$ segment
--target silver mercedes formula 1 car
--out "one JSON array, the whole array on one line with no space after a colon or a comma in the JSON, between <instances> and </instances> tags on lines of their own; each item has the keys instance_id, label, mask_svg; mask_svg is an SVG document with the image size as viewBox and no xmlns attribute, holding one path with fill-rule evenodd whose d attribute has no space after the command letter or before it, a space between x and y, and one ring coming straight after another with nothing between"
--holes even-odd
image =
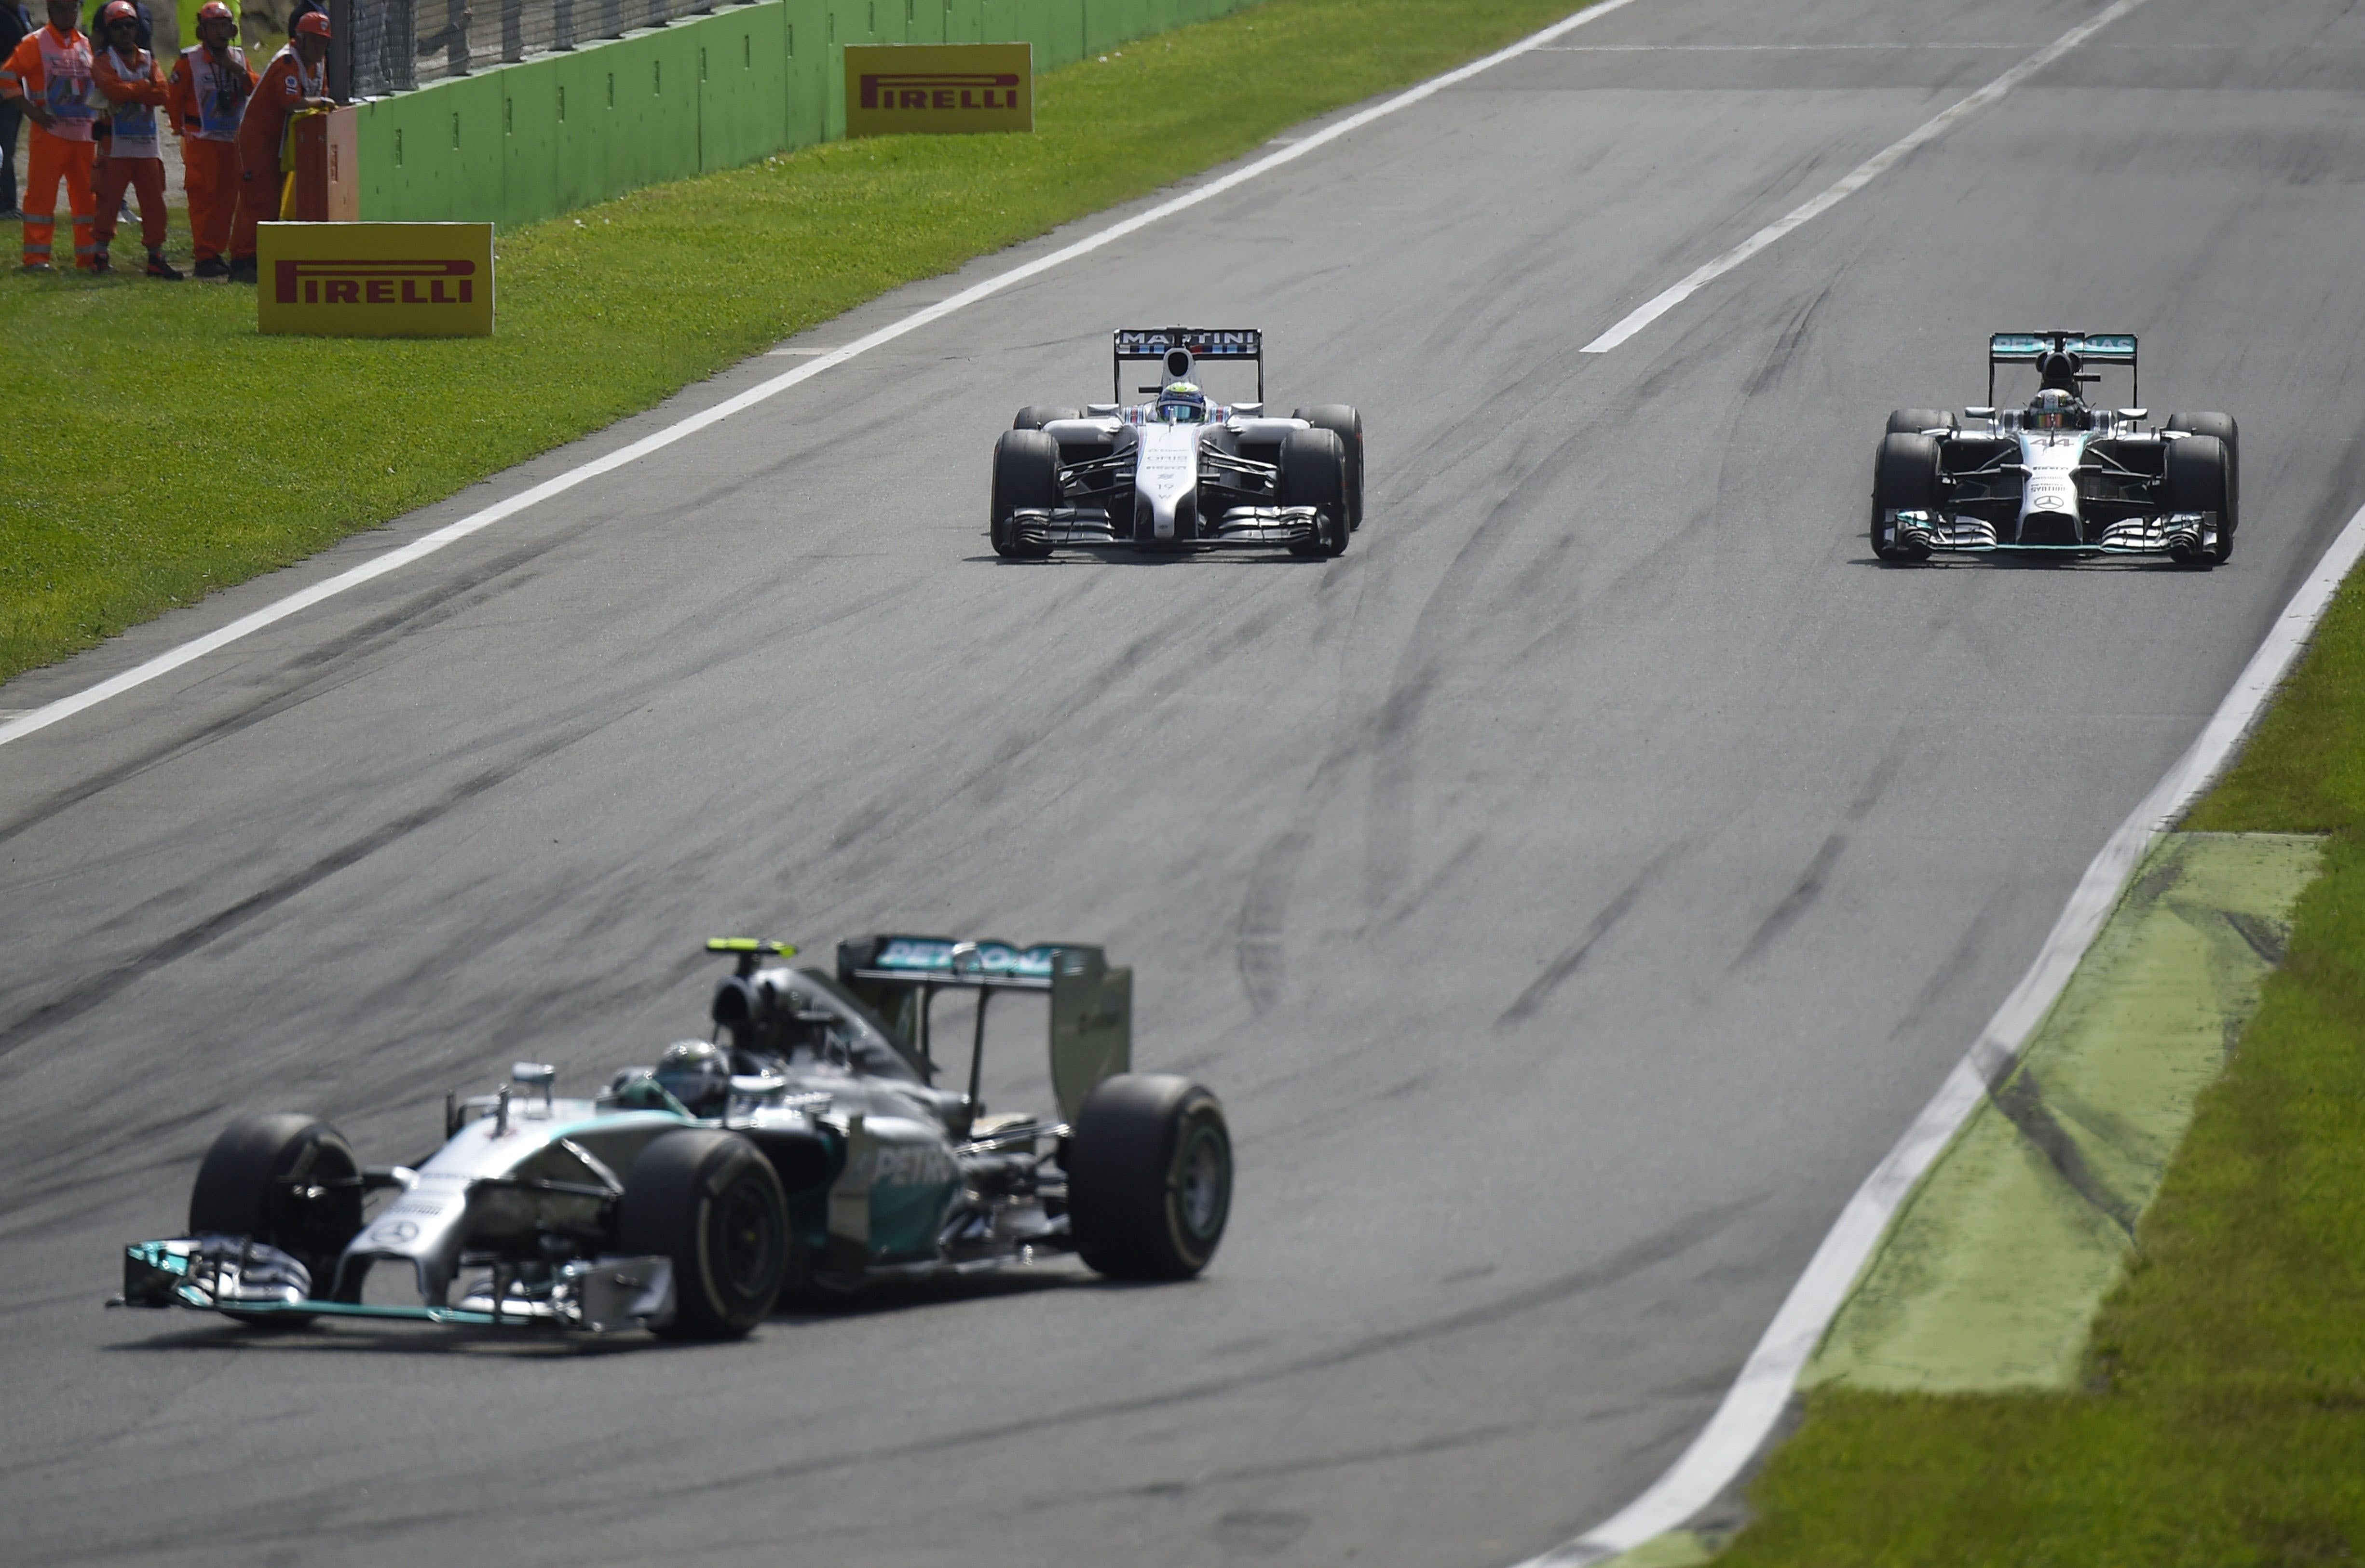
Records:
<instances>
[{"instance_id":1,"label":"silver mercedes formula 1 car","mask_svg":"<svg viewBox=\"0 0 2365 1568\"><path fill-rule=\"evenodd\" d=\"M1063 546L1122 546L1146 551L1282 545L1297 555L1333 556L1343 553L1362 515L1363 433L1359 413L1346 404L1304 407L1286 419L1265 415L1262 337L1256 329L1119 329L1114 342L1113 401L1082 407L1028 406L996 443L992 465L989 535L999 555L1038 559ZM1202 367L1255 364L1258 399L1232 405L1211 403L1194 377ZM1125 365L1146 360L1160 364L1160 382L1138 388L1155 399L1128 407L1122 402Z\"/></svg>"},{"instance_id":2,"label":"silver mercedes formula 1 car","mask_svg":"<svg viewBox=\"0 0 2365 1568\"><path fill-rule=\"evenodd\" d=\"M2141 401L2135 336L2057 331L1994 334L1990 340L1988 404L1962 410L1901 409L1891 414L1876 459L1869 536L1883 561L1917 563L1941 552L2018 552L2073 556L2153 555L2206 568L2230 559L2238 520L2238 434L2234 419L2223 413L2179 413L2151 427L2146 408L2090 408L2082 389L2102 378L2089 365L2124 365L2131 378L2130 404ZM2000 366L2034 366L2041 386L2024 408L1994 407L1996 374Z\"/></svg>"},{"instance_id":3,"label":"silver mercedes formula 1 car","mask_svg":"<svg viewBox=\"0 0 2365 1568\"><path fill-rule=\"evenodd\" d=\"M713 994L713 1038L678 1042L652 1067L626 1068L589 1100L556 1097L552 1066L523 1062L494 1094L446 1099L443 1145L413 1166L365 1167L334 1127L305 1114L244 1115L220 1134L196 1172L186 1236L129 1246L120 1306L198 1308L259 1327L340 1317L599 1331L644 1327L678 1338L744 1336L793 1287L851 1290L872 1282L991 1271L1070 1250L1108 1277L1152 1280L1195 1276L1212 1258L1228 1217L1233 1160L1224 1111L1210 1091L1184 1078L1131 1073L1131 970L1108 966L1100 947L890 935L841 942L835 973L787 964L792 946L731 937L706 945L738 960ZM979 1097L987 1003L1011 991L1047 998L1052 1114L988 1114ZM931 1005L947 990L973 993L976 1013L964 1087L940 1086ZM370 1281L382 1264L407 1300L380 1300Z\"/></svg>"}]
</instances>

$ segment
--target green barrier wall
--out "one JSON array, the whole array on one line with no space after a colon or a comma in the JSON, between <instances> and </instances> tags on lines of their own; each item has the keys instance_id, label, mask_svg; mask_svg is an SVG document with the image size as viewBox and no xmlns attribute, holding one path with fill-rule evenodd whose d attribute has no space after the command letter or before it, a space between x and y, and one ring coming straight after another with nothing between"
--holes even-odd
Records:
<instances>
[{"instance_id":1,"label":"green barrier wall","mask_svg":"<svg viewBox=\"0 0 2365 1568\"><path fill-rule=\"evenodd\" d=\"M1153 33L1224 15L1254 0L757 0L611 40L445 81L357 107L362 218L379 220L491 220L505 227L531 223L650 185L750 162L773 152L844 135L843 48L855 43L1030 41L1038 73Z\"/></svg>"}]
</instances>

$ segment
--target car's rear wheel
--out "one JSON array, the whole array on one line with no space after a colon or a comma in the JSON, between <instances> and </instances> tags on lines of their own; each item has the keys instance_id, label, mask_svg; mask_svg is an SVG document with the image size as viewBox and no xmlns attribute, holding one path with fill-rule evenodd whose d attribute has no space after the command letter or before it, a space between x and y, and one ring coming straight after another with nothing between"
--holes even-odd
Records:
<instances>
[{"instance_id":1,"label":"car's rear wheel","mask_svg":"<svg viewBox=\"0 0 2365 1568\"><path fill-rule=\"evenodd\" d=\"M1884 561L1905 562L1926 560L1929 549L1889 538L1887 514L1893 510L1937 511L1941 496L1939 441L1922 433L1892 431L1883 436L1877 452L1869 539L1877 555Z\"/></svg>"},{"instance_id":2,"label":"car's rear wheel","mask_svg":"<svg viewBox=\"0 0 2365 1568\"><path fill-rule=\"evenodd\" d=\"M618 1219L618 1247L624 1255L666 1257L672 1261L677 1309L672 1323L656 1331L670 1338L719 1339L743 1337L769 1313L790 1276L792 1246L786 1201L774 1169L753 1144L735 1134L708 1129L686 1129L663 1134L646 1146L629 1170Z\"/></svg>"},{"instance_id":3,"label":"car's rear wheel","mask_svg":"<svg viewBox=\"0 0 2365 1568\"><path fill-rule=\"evenodd\" d=\"M1894 410L1888 419L1887 432L1918 434L1927 430L1941 428L1949 430L1958 428L1957 417L1950 410L1909 409Z\"/></svg>"},{"instance_id":4,"label":"car's rear wheel","mask_svg":"<svg viewBox=\"0 0 2365 1568\"><path fill-rule=\"evenodd\" d=\"M1346 503L1346 444L1335 431L1322 428L1289 431L1281 445L1278 503L1283 507L1314 507L1319 515L1314 538L1290 546L1292 554L1306 556L1337 556L1345 551L1351 528Z\"/></svg>"},{"instance_id":5,"label":"car's rear wheel","mask_svg":"<svg viewBox=\"0 0 2365 1568\"><path fill-rule=\"evenodd\" d=\"M218 1137L200 1165L190 1200L188 1232L243 1237L297 1258L311 1276L313 1296L330 1298L342 1252L362 1227L361 1166L350 1144L334 1127L308 1114L252 1114L236 1119ZM241 1318L252 1323L292 1326L308 1319L286 1312Z\"/></svg>"},{"instance_id":6,"label":"car's rear wheel","mask_svg":"<svg viewBox=\"0 0 2365 1568\"><path fill-rule=\"evenodd\" d=\"M1070 407L1030 405L1021 409L1014 420L1013 429L1018 431L1038 431L1052 420L1073 420L1082 417L1080 409Z\"/></svg>"},{"instance_id":7,"label":"car's rear wheel","mask_svg":"<svg viewBox=\"0 0 2365 1568\"><path fill-rule=\"evenodd\" d=\"M997 554L1006 558L1037 559L1050 554L1050 546L1020 542L1013 515L1019 508L1048 509L1059 505L1059 449L1053 438L1038 430L1017 429L999 436L994 452L990 502L990 536Z\"/></svg>"},{"instance_id":8,"label":"car's rear wheel","mask_svg":"<svg viewBox=\"0 0 2365 1568\"><path fill-rule=\"evenodd\" d=\"M2165 456L2162 492L2162 508L2170 512L2216 512L2222 520L2215 548L2186 557L2190 564L2210 566L2230 559L2234 530L2224 523L2231 510L2231 462L2228 449L2218 436L2190 434L2169 443Z\"/></svg>"},{"instance_id":9,"label":"car's rear wheel","mask_svg":"<svg viewBox=\"0 0 2365 1568\"><path fill-rule=\"evenodd\" d=\"M1359 529L1363 516L1364 436L1360 413L1350 405L1318 405L1295 410L1294 417L1339 435L1344 449L1344 487L1349 532Z\"/></svg>"},{"instance_id":10,"label":"car's rear wheel","mask_svg":"<svg viewBox=\"0 0 2365 1568\"><path fill-rule=\"evenodd\" d=\"M1221 1238L1228 1215L1234 1170L1227 1127L1219 1101L1206 1088L1180 1076L1119 1074L1096 1085L1079 1112L1065 1154L1071 1231L1079 1254L1089 1266L1110 1278L1150 1280L1192 1278L1206 1266Z\"/></svg>"}]
</instances>

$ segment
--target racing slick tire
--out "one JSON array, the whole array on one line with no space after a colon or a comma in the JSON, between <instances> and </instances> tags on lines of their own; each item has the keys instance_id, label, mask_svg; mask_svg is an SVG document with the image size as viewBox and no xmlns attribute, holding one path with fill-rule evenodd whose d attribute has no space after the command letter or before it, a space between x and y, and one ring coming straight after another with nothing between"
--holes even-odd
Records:
<instances>
[{"instance_id":1,"label":"racing slick tire","mask_svg":"<svg viewBox=\"0 0 2365 1568\"><path fill-rule=\"evenodd\" d=\"M2189 434L2169 444L2164 462L2162 505L2167 511L2216 511L2222 522L2232 516L2232 460L2229 447L2214 435ZM2183 559L2188 564L2212 567L2231 558L2234 527L2222 525L2215 548Z\"/></svg>"},{"instance_id":2,"label":"racing slick tire","mask_svg":"<svg viewBox=\"0 0 2365 1568\"><path fill-rule=\"evenodd\" d=\"M728 1131L687 1128L662 1134L644 1148L628 1171L618 1215L617 1245L625 1255L663 1255L672 1260L677 1309L671 1322L656 1332L670 1338L714 1340L742 1338L768 1316L789 1280L792 1251L787 1204L774 1168L750 1141Z\"/></svg>"},{"instance_id":3,"label":"racing slick tire","mask_svg":"<svg viewBox=\"0 0 2365 1568\"><path fill-rule=\"evenodd\" d=\"M1015 431L1039 431L1048 423L1057 420L1073 420L1082 417L1080 409L1070 407L1029 405L1021 409L1016 415L1012 428Z\"/></svg>"},{"instance_id":4,"label":"racing slick tire","mask_svg":"<svg viewBox=\"0 0 2365 1568\"><path fill-rule=\"evenodd\" d=\"M342 1253L362 1226L364 1193L360 1163L348 1141L332 1126L308 1114L249 1114L235 1120L218 1137L202 1161L191 1193L188 1230L191 1235L217 1234L247 1238L296 1257L311 1275L314 1295L328 1298ZM309 1316L276 1311L268 1315L228 1315L254 1325L296 1327Z\"/></svg>"},{"instance_id":5,"label":"racing slick tire","mask_svg":"<svg viewBox=\"0 0 2365 1568\"><path fill-rule=\"evenodd\" d=\"M1315 538L1288 547L1293 554L1313 557L1337 556L1345 551L1352 528L1346 501L1346 444L1337 432L1323 428L1289 431L1280 446L1279 504L1283 507L1316 507L1319 514Z\"/></svg>"},{"instance_id":6,"label":"racing slick tire","mask_svg":"<svg viewBox=\"0 0 2365 1568\"><path fill-rule=\"evenodd\" d=\"M1318 405L1295 410L1293 416L1317 429L1328 429L1339 436L1345 450L1345 494L1350 532L1359 529L1363 516L1364 438L1360 413L1350 405Z\"/></svg>"},{"instance_id":7,"label":"racing slick tire","mask_svg":"<svg viewBox=\"0 0 2365 1568\"><path fill-rule=\"evenodd\" d=\"M1918 434L1927 430L1935 428L1958 429L1958 420L1952 411L1936 409L1898 409L1889 414L1886 433L1906 433Z\"/></svg>"},{"instance_id":8,"label":"racing slick tire","mask_svg":"<svg viewBox=\"0 0 2365 1568\"><path fill-rule=\"evenodd\" d=\"M1925 561L1929 554L1927 548L1884 542L1884 514L1889 510L1936 510L1941 498L1939 442L1919 432L1892 431L1883 436L1877 453L1869 534L1876 554L1885 562Z\"/></svg>"},{"instance_id":9,"label":"racing slick tire","mask_svg":"<svg viewBox=\"0 0 2365 1568\"><path fill-rule=\"evenodd\" d=\"M1024 543L1017 539L1012 515L1017 508L1051 508L1059 504L1059 467L1060 452L1053 438L1038 430L1020 428L999 436L994 452L990 505L990 536L996 553L1004 558L1040 559L1052 554L1049 545Z\"/></svg>"},{"instance_id":10,"label":"racing slick tire","mask_svg":"<svg viewBox=\"0 0 2365 1568\"><path fill-rule=\"evenodd\" d=\"M1232 1183L1232 1152L1221 1103L1207 1088L1177 1075L1117 1074L1097 1084L1080 1109L1065 1154L1071 1235L1082 1261L1104 1276L1123 1280L1180 1280L1198 1275L1212 1257L1226 1227Z\"/></svg>"},{"instance_id":11,"label":"racing slick tire","mask_svg":"<svg viewBox=\"0 0 2365 1568\"><path fill-rule=\"evenodd\" d=\"M2217 437L2225 445L2227 463L2227 487L2225 534L2238 531L2239 485L2238 425L2231 416L2218 412L2180 412L2171 414L2163 430Z\"/></svg>"}]
</instances>

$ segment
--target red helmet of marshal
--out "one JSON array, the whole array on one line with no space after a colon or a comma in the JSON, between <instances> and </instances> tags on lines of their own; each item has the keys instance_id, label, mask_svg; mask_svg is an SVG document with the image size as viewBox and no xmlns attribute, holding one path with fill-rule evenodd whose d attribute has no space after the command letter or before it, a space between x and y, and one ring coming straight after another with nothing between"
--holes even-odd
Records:
<instances>
[{"instance_id":1,"label":"red helmet of marshal","mask_svg":"<svg viewBox=\"0 0 2365 1568\"><path fill-rule=\"evenodd\" d=\"M298 34L308 34L326 39L332 37L328 15L319 10L307 13L297 20L295 31ZM124 0L116 0L119 5Z\"/></svg>"},{"instance_id":2,"label":"red helmet of marshal","mask_svg":"<svg viewBox=\"0 0 2365 1568\"><path fill-rule=\"evenodd\" d=\"M196 19L200 21L216 20L235 21L234 14L222 0L207 0L196 12Z\"/></svg>"},{"instance_id":3,"label":"red helmet of marshal","mask_svg":"<svg viewBox=\"0 0 2365 1568\"><path fill-rule=\"evenodd\" d=\"M118 22L129 22L136 27L138 23L138 12L129 0L111 0L101 11L99 17L99 28L104 31Z\"/></svg>"}]
</instances>

